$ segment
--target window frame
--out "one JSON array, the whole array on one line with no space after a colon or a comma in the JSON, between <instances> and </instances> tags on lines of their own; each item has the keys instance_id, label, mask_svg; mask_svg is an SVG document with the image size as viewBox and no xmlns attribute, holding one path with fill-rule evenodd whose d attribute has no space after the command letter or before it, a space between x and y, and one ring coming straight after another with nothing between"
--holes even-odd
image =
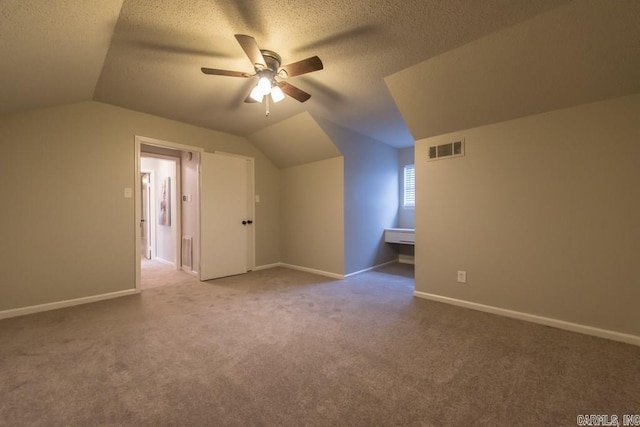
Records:
<instances>
[{"instance_id":1,"label":"window frame","mask_svg":"<svg viewBox=\"0 0 640 427\"><path fill-rule=\"evenodd\" d=\"M415 164L408 164L403 167L403 178L402 182L403 186L402 191L402 207L406 209L415 209Z\"/></svg>"}]
</instances>

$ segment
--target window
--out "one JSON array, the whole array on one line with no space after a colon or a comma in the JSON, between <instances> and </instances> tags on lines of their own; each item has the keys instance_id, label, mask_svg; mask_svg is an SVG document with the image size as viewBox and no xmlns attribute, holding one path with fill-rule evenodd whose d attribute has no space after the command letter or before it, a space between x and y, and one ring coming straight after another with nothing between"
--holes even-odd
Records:
<instances>
[{"instance_id":1,"label":"window","mask_svg":"<svg viewBox=\"0 0 640 427\"><path fill-rule=\"evenodd\" d=\"M404 175L403 198L403 206L409 208L415 207L415 165L406 165L404 168Z\"/></svg>"}]
</instances>

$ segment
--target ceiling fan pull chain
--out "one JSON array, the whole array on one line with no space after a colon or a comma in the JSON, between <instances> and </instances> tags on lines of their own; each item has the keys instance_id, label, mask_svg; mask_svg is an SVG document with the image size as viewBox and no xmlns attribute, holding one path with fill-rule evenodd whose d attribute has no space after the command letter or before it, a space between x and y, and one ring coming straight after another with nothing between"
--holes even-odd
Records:
<instances>
[{"instance_id":1,"label":"ceiling fan pull chain","mask_svg":"<svg viewBox=\"0 0 640 427\"><path fill-rule=\"evenodd\" d=\"M269 106L269 95L266 95L265 97L266 103L265 101L266 108L266 112L265 116L268 117L270 113Z\"/></svg>"}]
</instances>

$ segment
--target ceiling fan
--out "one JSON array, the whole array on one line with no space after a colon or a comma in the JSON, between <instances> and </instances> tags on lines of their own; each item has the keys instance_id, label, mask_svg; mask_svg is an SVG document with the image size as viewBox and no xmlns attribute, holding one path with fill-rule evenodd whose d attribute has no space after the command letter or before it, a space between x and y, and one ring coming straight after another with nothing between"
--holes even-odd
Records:
<instances>
[{"instance_id":1,"label":"ceiling fan","mask_svg":"<svg viewBox=\"0 0 640 427\"><path fill-rule=\"evenodd\" d=\"M279 80L304 74L323 69L323 63L317 55L300 61L285 65L281 65L281 58L277 53L270 50L260 49L255 39L249 35L236 34L235 37L254 66L254 74L243 72L216 69L201 67L203 74L248 78L259 76L258 82L244 102L261 102L265 97L267 104L267 116L269 112L268 102L270 97L275 102L281 101L285 94L301 102L307 101L311 95L285 81Z\"/></svg>"}]
</instances>

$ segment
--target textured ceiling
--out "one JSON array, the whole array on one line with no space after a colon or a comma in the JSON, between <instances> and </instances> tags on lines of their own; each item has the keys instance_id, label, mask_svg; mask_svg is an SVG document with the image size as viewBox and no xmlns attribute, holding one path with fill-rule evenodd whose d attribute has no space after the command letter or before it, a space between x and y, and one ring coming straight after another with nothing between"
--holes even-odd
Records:
<instances>
[{"instance_id":1,"label":"textured ceiling","mask_svg":"<svg viewBox=\"0 0 640 427\"><path fill-rule=\"evenodd\" d=\"M98 2L90 2L83 0L0 0L0 114L4 114L74 102L91 100L106 56L122 4L122 0L102 0Z\"/></svg>"},{"instance_id":2,"label":"textured ceiling","mask_svg":"<svg viewBox=\"0 0 640 427\"><path fill-rule=\"evenodd\" d=\"M384 77L563 4L566 0L390 0L385 1L307 0L236 1L218 0L136 0L88 2L81 0L3 0L0 4L0 53L2 57L0 68L0 113L4 114L39 107L91 99L243 136L251 135L271 125L306 112L397 147L410 146L413 140L384 82ZM255 36L260 48L277 51L288 64L317 54L324 63L324 70L288 80L313 95L304 105L290 98L271 107L271 115L266 118L263 104L246 104L242 102L251 87L252 80L201 74L200 66L250 72L253 68L233 36L238 33ZM293 138L304 138L304 132L298 132Z\"/></svg>"},{"instance_id":3,"label":"textured ceiling","mask_svg":"<svg viewBox=\"0 0 640 427\"><path fill-rule=\"evenodd\" d=\"M268 157L272 160L279 169L340 156L340 152L331 140L309 113L304 112L260 130L248 137L250 141ZM301 128L305 131L304 137L292 142L292 138L299 134Z\"/></svg>"},{"instance_id":4,"label":"textured ceiling","mask_svg":"<svg viewBox=\"0 0 640 427\"><path fill-rule=\"evenodd\" d=\"M401 71L385 79L412 134L418 139L600 100L640 92L640 1L632 0L611 2L595 0L581 0L562 6L549 13L539 15L527 21L487 36Z\"/></svg>"}]
</instances>

